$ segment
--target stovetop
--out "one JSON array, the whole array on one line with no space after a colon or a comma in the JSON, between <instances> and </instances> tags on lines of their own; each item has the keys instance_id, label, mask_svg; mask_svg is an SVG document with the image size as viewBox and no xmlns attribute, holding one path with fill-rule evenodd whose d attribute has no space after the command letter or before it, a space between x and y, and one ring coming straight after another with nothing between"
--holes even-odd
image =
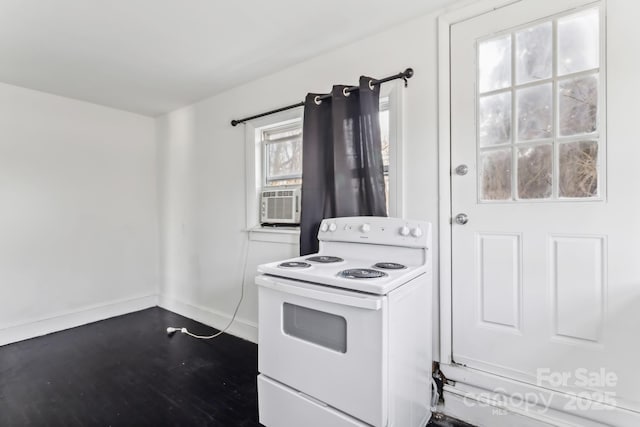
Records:
<instances>
[{"instance_id":1,"label":"stovetop","mask_svg":"<svg viewBox=\"0 0 640 427\"><path fill-rule=\"evenodd\" d=\"M319 249L318 253L260 265L257 269L259 273L312 283L379 295L383 295L428 271L430 265L431 225L425 222L386 217L345 217L324 219L318 230Z\"/></svg>"},{"instance_id":2,"label":"stovetop","mask_svg":"<svg viewBox=\"0 0 640 427\"><path fill-rule=\"evenodd\" d=\"M320 284L374 294L383 295L425 272L425 265L404 265L397 260L391 261L375 261L342 257L336 257L341 261L327 262L327 258L333 255L314 254L261 265L257 268L259 273L291 279ZM321 260L314 259L321 256Z\"/></svg>"}]
</instances>

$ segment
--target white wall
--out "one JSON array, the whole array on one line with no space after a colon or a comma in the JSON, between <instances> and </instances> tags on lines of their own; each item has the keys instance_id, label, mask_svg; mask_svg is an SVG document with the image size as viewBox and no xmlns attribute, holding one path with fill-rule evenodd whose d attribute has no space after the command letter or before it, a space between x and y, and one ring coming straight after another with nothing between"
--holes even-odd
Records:
<instances>
[{"instance_id":1,"label":"white wall","mask_svg":"<svg viewBox=\"0 0 640 427\"><path fill-rule=\"evenodd\" d=\"M167 298L164 305L218 326L224 326L225 315L230 314L239 295L242 278L242 258L247 239L245 231L244 154L244 126L230 127L230 120L297 102L303 99L307 92L328 92L334 83L355 84L360 74L383 77L411 67L416 71L405 93L404 162L405 186L405 214L407 218L432 221L438 238L437 121L437 73L436 14L431 14L374 36L226 92L159 118L157 122L157 132L159 141L162 208L162 281ZM253 279L256 264L297 255L298 248L291 244L250 241L250 254L246 277L247 296L239 314L241 320L235 333L248 338L254 338L257 319L257 295ZM434 274L438 275L438 256L434 250Z\"/></svg>"},{"instance_id":2,"label":"white wall","mask_svg":"<svg viewBox=\"0 0 640 427\"><path fill-rule=\"evenodd\" d=\"M158 228L155 136L154 119L0 83L0 344L14 341L154 305L158 291Z\"/></svg>"}]
</instances>

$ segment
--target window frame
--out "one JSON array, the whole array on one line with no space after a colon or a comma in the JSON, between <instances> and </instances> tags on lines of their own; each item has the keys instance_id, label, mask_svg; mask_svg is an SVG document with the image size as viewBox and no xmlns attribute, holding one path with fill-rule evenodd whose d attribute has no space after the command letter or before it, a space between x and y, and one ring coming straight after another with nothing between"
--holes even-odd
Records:
<instances>
[{"instance_id":1,"label":"window frame","mask_svg":"<svg viewBox=\"0 0 640 427\"><path fill-rule=\"evenodd\" d=\"M405 88L403 80L395 80L384 84L380 88L380 98L388 98L389 122L389 166L387 174L389 178L388 215L392 217L404 218L404 170L403 137L405 125L404 120L404 96Z\"/></svg>"},{"instance_id":2,"label":"window frame","mask_svg":"<svg viewBox=\"0 0 640 427\"><path fill-rule=\"evenodd\" d=\"M245 175L245 217L246 229L251 240L295 245L299 244L299 227L294 226L288 227L265 227L260 224L259 212L260 200L260 192L264 184L264 169L266 165L263 158L262 139L261 134L263 130L285 124L303 120L303 108L299 107L252 120L244 123Z\"/></svg>"}]
</instances>

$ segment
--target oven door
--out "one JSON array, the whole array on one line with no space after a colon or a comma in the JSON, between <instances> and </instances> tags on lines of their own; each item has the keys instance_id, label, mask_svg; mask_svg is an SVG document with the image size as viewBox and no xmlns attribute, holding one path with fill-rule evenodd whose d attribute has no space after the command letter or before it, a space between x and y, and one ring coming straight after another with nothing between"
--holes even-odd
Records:
<instances>
[{"instance_id":1,"label":"oven door","mask_svg":"<svg viewBox=\"0 0 640 427\"><path fill-rule=\"evenodd\" d=\"M256 282L259 286L259 369L260 373L309 396L374 426L385 426L387 419L387 299L383 296L369 295L263 275L256 278Z\"/></svg>"}]
</instances>

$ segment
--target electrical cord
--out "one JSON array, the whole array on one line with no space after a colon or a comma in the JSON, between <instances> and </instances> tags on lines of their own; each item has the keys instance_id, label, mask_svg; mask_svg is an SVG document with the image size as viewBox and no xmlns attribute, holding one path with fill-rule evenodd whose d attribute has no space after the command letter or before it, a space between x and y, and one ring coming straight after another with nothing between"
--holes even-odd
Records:
<instances>
[{"instance_id":1,"label":"electrical cord","mask_svg":"<svg viewBox=\"0 0 640 427\"><path fill-rule=\"evenodd\" d=\"M244 298L245 290L246 272L249 254L250 242L250 230L245 230L247 238L244 253L244 258L242 271L241 294L232 316L228 324L221 330L215 334L208 336L197 335L192 333L186 328L167 327L167 332L168 336L172 336L175 332L179 331L182 333L197 339L202 339L206 340L215 338L223 334L228 330L235 320L241 304ZM247 184L247 166L246 162L243 162L243 173L245 188ZM243 156L245 160L247 157L246 144L243 144ZM247 209L245 209L245 222L247 219Z\"/></svg>"},{"instance_id":2,"label":"electrical cord","mask_svg":"<svg viewBox=\"0 0 640 427\"><path fill-rule=\"evenodd\" d=\"M223 329L213 335L205 336L193 334L187 328L167 327L167 334L170 336L177 331L197 339L209 340L220 336L228 330L235 320L245 294L245 290L246 272L248 261L250 242L249 233L247 230L247 238L245 246L242 272L241 293L240 298L237 303L231 319Z\"/></svg>"}]
</instances>

